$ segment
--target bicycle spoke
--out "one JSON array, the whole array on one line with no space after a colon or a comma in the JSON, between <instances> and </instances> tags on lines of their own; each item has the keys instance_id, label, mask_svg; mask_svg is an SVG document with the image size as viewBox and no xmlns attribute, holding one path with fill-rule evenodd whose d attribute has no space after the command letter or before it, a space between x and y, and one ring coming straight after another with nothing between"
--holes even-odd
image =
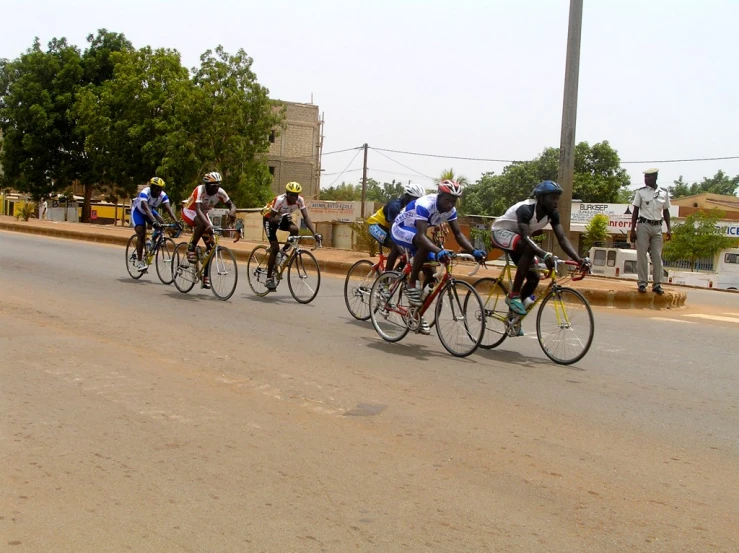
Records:
<instances>
[{"instance_id":1,"label":"bicycle spoke","mask_svg":"<svg viewBox=\"0 0 739 553\"><path fill-rule=\"evenodd\" d=\"M537 317L537 333L540 344L546 355L556 362L562 364L569 364L580 360L588 351L594 335L594 322L592 312L586 299L576 290L561 288L546 297L540 308Z\"/></svg>"},{"instance_id":2,"label":"bicycle spoke","mask_svg":"<svg viewBox=\"0 0 739 553\"><path fill-rule=\"evenodd\" d=\"M437 332L443 346L453 355L463 357L469 355L475 351L480 343L485 329L485 323L482 319L481 314L484 310L482 301L473 286L463 281L450 281L440 295L437 301L436 310L436 322Z\"/></svg>"}]
</instances>

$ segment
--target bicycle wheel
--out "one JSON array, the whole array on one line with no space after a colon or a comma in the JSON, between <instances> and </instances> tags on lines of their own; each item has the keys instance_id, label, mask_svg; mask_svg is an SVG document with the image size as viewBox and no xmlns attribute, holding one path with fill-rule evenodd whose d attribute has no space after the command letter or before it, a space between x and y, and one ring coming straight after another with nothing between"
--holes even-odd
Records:
<instances>
[{"instance_id":1,"label":"bicycle wheel","mask_svg":"<svg viewBox=\"0 0 739 553\"><path fill-rule=\"evenodd\" d=\"M497 279L493 278L482 278L474 283L474 287L483 301L483 310L485 321L485 330L479 347L486 349L491 349L500 345L507 338L506 327L506 322L509 309L505 301L507 294L504 284ZM478 318L483 315L475 313ZM469 301L466 297L465 302Z\"/></svg>"},{"instance_id":2,"label":"bicycle wheel","mask_svg":"<svg viewBox=\"0 0 739 553\"><path fill-rule=\"evenodd\" d=\"M466 357L475 351L480 344L485 328L485 323L482 319L481 314L484 308L481 298L473 286L462 280L450 280L440 293L436 301L436 325L437 333L442 344L453 356Z\"/></svg>"},{"instance_id":3,"label":"bicycle wheel","mask_svg":"<svg viewBox=\"0 0 739 553\"><path fill-rule=\"evenodd\" d=\"M176 245L174 241L170 238L165 238L162 242L157 252L155 261L157 274L163 284L167 285L172 284L174 279L173 274L173 264L174 252Z\"/></svg>"},{"instance_id":4,"label":"bicycle wheel","mask_svg":"<svg viewBox=\"0 0 739 553\"><path fill-rule=\"evenodd\" d=\"M250 287L256 295L262 297L267 295L270 291L266 286L267 276L267 268L269 253L269 248L261 244L253 249L247 261L247 279Z\"/></svg>"},{"instance_id":5,"label":"bicycle wheel","mask_svg":"<svg viewBox=\"0 0 739 553\"><path fill-rule=\"evenodd\" d=\"M194 286L198 278L196 271L196 263L189 262L187 258L187 248L188 244L185 241L176 246L173 256L173 279L175 286L180 292L185 293L189 292Z\"/></svg>"},{"instance_id":6,"label":"bicycle wheel","mask_svg":"<svg viewBox=\"0 0 739 553\"><path fill-rule=\"evenodd\" d=\"M403 295L403 275L394 271L381 274L375 281L370 292L369 303L370 318L376 331L386 342L397 342L406 336L410 329L406 321L409 314L409 306L407 300Z\"/></svg>"},{"instance_id":7,"label":"bicycle wheel","mask_svg":"<svg viewBox=\"0 0 739 553\"><path fill-rule=\"evenodd\" d=\"M351 315L356 319L364 322L370 318L369 309L369 295L373 284L378 275L373 263L368 260L359 260L349 270L346 277L344 285L344 293L345 303Z\"/></svg>"},{"instance_id":8,"label":"bicycle wheel","mask_svg":"<svg viewBox=\"0 0 739 553\"><path fill-rule=\"evenodd\" d=\"M594 318L589 303L582 294L571 288L559 288L550 292L544 299L538 311L536 324L538 340L545 354L556 363L565 365L575 363L584 357L590 348L594 335Z\"/></svg>"},{"instance_id":9,"label":"bicycle wheel","mask_svg":"<svg viewBox=\"0 0 739 553\"><path fill-rule=\"evenodd\" d=\"M225 247L217 246L209 265L208 270L211 288L214 295L219 299L224 301L229 299L233 294L236 288L238 280L238 270L235 256L232 251Z\"/></svg>"},{"instance_id":10,"label":"bicycle wheel","mask_svg":"<svg viewBox=\"0 0 739 553\"><path fill-rule=\"evenodd\" d=\"M299 303L306 304L311 302L316 296L320 287L321 277L319 265L315 257L308 251L300 250L291 259L287 269L288 273L287 277L289 289L292 295Z\"/></svg>"},{"instance_id":11,"label":"bicycle wheel","mask_svg":"<svg viewBox=\"0 0 739 553\"><path fill-rule=\"evenodd\" d=\"M138 262L137 253L138 236L135 234L130 237L126 247L126 267L129 274L133 279L139 279L144 273L138 271L137 266Z\"/></svg>"}]
</instances>

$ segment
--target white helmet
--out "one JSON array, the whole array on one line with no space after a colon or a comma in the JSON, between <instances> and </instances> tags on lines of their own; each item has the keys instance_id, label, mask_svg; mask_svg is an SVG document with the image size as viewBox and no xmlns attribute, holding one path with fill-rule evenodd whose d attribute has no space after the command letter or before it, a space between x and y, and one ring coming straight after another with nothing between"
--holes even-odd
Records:
<instances>
[{"instance_id":1,"label":"white helmet","mask_svg":"<svg viewBox=\"0 0 739 553\"><path fill-rule=\"evenodd\" d=\"M425 188L418 184L409 184L403 186L404 193L410 196L416 198L420 198L426 194Z\"/></svg>"}]
</instances>

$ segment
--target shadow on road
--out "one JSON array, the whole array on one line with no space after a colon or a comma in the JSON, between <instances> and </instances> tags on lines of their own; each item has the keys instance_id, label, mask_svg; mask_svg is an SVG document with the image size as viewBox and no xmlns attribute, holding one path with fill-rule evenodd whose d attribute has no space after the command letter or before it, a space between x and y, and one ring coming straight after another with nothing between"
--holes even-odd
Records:
<instances>
[{"instance_id":1,"label":"shadow on road","mask_svg":"<svg viewBox=\"0 0 739 553\"><path fill-rule=\"evenodd\" d=\"M130 277L121 277L116 279L117 281L128 284L140 285L144 285L161 284L158 278L155 282L150 279L146 279L143 277L140 279L135 280Z\"/></svg>"},{"instance_id":2,"label":"shadow on road","mask_svg":"<svg viewBox=\"0 0 739 553\"><path fill-rule=\"evenodd\" d=\"M399 342L393 343L386 342L379 338L375 339L368 337L362 338L368 342L367 347L390 354L410 358L421 361L427 360L433 357L445 358L457 362L475 362L473 358L474 354L467 358L456 358L444 350L443 352L430 350L423 346L415 344L404 344Z\"/></svg>"},{"instance_id":3,"label":"shadow on road","mask_svg":"<svg viewBox=\"0 0 739 553\"><path fill-rule=\"evenodd\" d=\"M556 367L562 367L576 371L584 372L584 369L572 365L568 366L560 365L550 361L543 353L541 358L535 358L526 356L517 351L494 349L487 349L479 348L473 355L477 355L484 359L504 363L518 365L530 368L536 368L549 365Z\"/></svg>"}]
</instances>

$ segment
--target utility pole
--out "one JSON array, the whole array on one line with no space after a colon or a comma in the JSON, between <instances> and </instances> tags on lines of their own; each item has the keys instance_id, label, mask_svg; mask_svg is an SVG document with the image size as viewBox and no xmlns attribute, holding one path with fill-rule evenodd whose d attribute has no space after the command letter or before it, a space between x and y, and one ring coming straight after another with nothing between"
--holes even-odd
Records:
<instances>
[{"instance_id":1,"label":"utility pole","mask_svg":"<svg viewBox=\"0 0 739 553\"><path fill-rule=\"evenodd\" d=\"M559 158L558 182L563 189L559 205L560 220L565 234L569 239L571 215L575 153L575 140L581 36L583 4L583 0L570 0L569 20L566 59L563 106Z\"/></svg>"},{"instance_id":2,"label":"utility pole","mask_svg":"<svg viewBox=\"0 0 739 553\"><path fill-rule=\"evenodd\" d=\"M363 146L364 152L363 175L362 180L361 203L361 218L365 220L365 203L366 199L367 179L367 167L368 149L368 145L366 142Z\"/></svg>"}]
</instances>

